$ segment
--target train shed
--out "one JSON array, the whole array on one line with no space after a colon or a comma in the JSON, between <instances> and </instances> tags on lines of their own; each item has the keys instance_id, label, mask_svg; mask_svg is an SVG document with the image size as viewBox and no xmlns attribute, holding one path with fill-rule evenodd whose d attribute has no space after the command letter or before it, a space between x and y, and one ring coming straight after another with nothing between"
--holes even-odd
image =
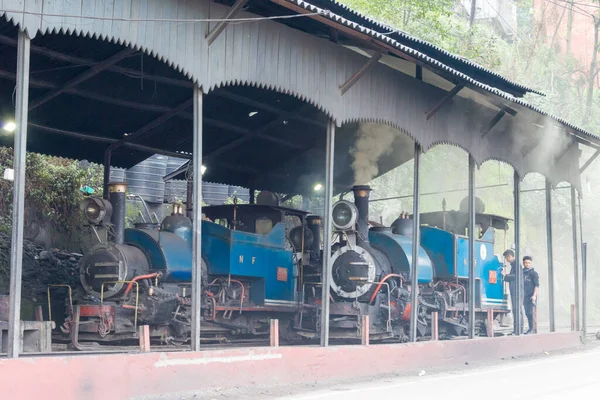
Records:
<instances>
[{"instance_id":1,"label":"train shed","mask_svg":"<svg viewBox=\"0 0 600 400\"><path fill-rule=\"evenodd\" d=\"M14 148L14 191L8 331L8 359L0 360L0 375L15 378L9 392L25 379L16 377L28 367L20 363L20 305L24 211L25 151L82 159L127 169L154 153L190 159L194 174L192 198L200 206L202 180L282 193L307 195L317 181L323 183L325 196L324 235L331 238L332 196L357 183L350 153L357 140L357 126L362 123L379 123L396 131L389 154L373 160L379 175L413 159L414 165L414 242L418 247L420 155L438 143L457 145L469 154L469 227L475 227L475 167L492 158L514 167L516 247L519 259L519 185L524 176L532 171L545 175L547 199L554 185L564 181L571 185L573 210L581 187L580 174L600 153L600 138L527 103L522 97L529 93L543 95L460 57L367 18L333 0L171 0L29 1L7 0L0 2L0 104L4 126L14 118L14 133L0 135L0 145ZM278 360L305 359L298 349L269 350L246 353L238 348L201 355L140 355L146 368L193 368L196 374L206 368L262 359L270 372L282 367ZM194 232L192 352L200 351L200 302L201 206L193 207ZM567 334L544 334L537 344L525 338L518 351L576 345L579 332ZM141 387L142 375L133 372L135 362L127 356L107 356L108 363L134 379L127 388L130 394ZM577 226L573 212L575 305L585 322L585 274L583 281L583 314L580 310ZM314 357L339 357L336 365L362 357L348 346L346 357L330 350L311 350ZM64 365L91 373L96 358L64 357ZM323 295L321 346L328 347L329 296ZM447 352L480 351L486 345L474 339L473 344L451 344ZM96 395L101 392L100 381L91 378L76 393ZM550 331L554 332L552 270L550 264ZM56 366L56 358L39 357L35 369ZM580 160L583 145L597 150L590 160ZM67 387L48 378L42 385L50 390ZM170 389L157 384L143 393L156 394ZM324 266L328 265L331 244L325 241ZM547 210L550 258L552 250L550 214ZM433 358L442 344L427 348ZM298 376L314 376L298 369ZM413 325L411 338L416 341L416 329ZM470 325L469 336L474 338L474 327ZM470 240L470 256L476 251ZM416 352L414 344L405 351ZM416 307L411 316L416 321Z\"/></svg>"}]
</instances>

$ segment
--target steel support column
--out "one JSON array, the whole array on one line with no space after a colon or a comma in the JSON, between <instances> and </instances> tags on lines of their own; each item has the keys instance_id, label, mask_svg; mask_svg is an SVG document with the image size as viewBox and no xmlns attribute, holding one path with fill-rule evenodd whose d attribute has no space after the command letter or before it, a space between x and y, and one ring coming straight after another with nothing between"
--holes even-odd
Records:
<instances>
[{"instance_id":1,"label":"steel support column","mask_svg":"<svg viewBox=\"0 0 600 400\"><path fill-rule=\"evenodd\" d=\"M584 243L583 238L582 206L582 198L580 192L578 197L579 221L579 234L581 245L582 269L582 309L581 311L582 327L584 338L587 331L587 327L586 325L587 319L585 314L587 309L587 243Z\"/></svg>"},{"instance_id":2,"label":"steel support column","mask_svg":"<svg viewBox=\"0 0 600 400\"><path fill-rule=\"evenodd\" d=\"M583 337L586 338L587 332L587 243L582 243L582 314L581 312L582 318L582 325Z\"/></svg>"},{"instance_id":3,"label":"steel support column","mask_svg":"<svg viewBox=\"0 0 600 400\"><path fill-rule=\"evenodd\" d=\"M202 176L201 172L202 160L202 141L203 95L201 89L195 84L193 92L193 112L194 116L193 125L193 202L193 247L192 270L192 320L191 335L192 351L200 351L201 310L201 275L202 271L201 244L202 200Z\"/></svg>"},{"instance_id":4,"label":"steel support column","mask_svg":"<svg viewBox=\"0 0 600 400\"><path fill-rule=\"evenodd\" d=\"M468 324L468 337L472 340L475 336L475 283L475 240L477 239L475 229L475 169L476 165L474 157L469 153L468 174L468 222L469 248L468 252L469 256L469 271L468 302L469 317Z\"/></svg>"},{"instance_id":5,"label":"steel support column","mask_svg":"<svg viewBox=\"0 0 600 400\"><path fill-rule=\"evenodd\" d=\"M413 241L411 267L410 273L411 285L411 298L410 321L410 328L409 337L412 342L417 342L418 293L418 253L420 246L420 164L421 148L419 144L415 142L414 153L414 177L413 200Z\"/></svg>"},{"instance_id":6,"label":"steel support column","mask_svg":"<svg viewBox=\"0 0 600 400\"><path fill-rule=\"evenodd\" d=\"M521 319L522 315L521 312L523 305L523 296L521 290L520 291L522 276L522 270L520 256L520 177L517 171L514 171L514 218L515 240L514 239L515 247L515 257L516 261L515 263L517 270L515 274L515 280L516 296L513 297L516 299L516 304L511 305L518 308L514 314L514 322L515 330L519 336L522 334L521 325Z\"/></svg>"},{"instance_id":7,"label":"steel support column","mask_svg":"<svg viewBox=\"0 0 600 400\"><path fill-rule=\"evenodd\" d=\"M17 57L16 96L15 119L16 127L14 141L14 158L13 162L14 174L12 221L11 253L8 335L8 358L18 358L20 350L20 327L22 272L24 224L25 178L28 114L30 59L30 39L25 32L19 30L18 34Z\"/></svg>"},{"instance_id":8,"label":"steel support column","mask_svg":"<svg viewBox=\"0 0 600 400\"><path fill-rule=\"evenodd\" d=\"M555 332L555 311L554 288L554 279L553 256L553 240L552 217L552 206L551 197L552 191L550 182L546 179L545 193L546 201L546 224L547 246L548 272L549 314L549 318L550 332Z\"/></svg>"},{"instance_id":9,"label":"steel support column","mask_svg":"<svg viewBox=\"0 0 600 400\"><path fill-rule=\"evenodd\" d=\"M574 292L575 302L576 330L579 331L580 327L580 320L579 316L580 312L580 301L579 278L578 251L577 228L577 206L576 202L577 196L575 188L571 184L571 203L572 225L573 254L574 282Z\"/></svg>"},{"instance_id":10,"label":"steel support column","mask_svg":"<svg viewBox=\"0 0 600 400\"><path fill-rule=\"evenodd\" d=\"M332 211L334 167L335 131L335 122L330 118L327 126L326 149L326 175L324 193L324 215L323 262L322 285L321 325L320 345L324 347L328 346L329 342L329 305L331 258L332 215Z\"/></svg>"}]
</instances>

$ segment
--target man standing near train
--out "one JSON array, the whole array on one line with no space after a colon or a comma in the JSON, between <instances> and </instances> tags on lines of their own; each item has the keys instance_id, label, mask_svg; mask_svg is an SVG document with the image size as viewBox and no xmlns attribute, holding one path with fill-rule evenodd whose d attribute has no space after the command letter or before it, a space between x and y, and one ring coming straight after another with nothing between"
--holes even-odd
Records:
<instances>
[{"instance_id":1,"label":"man standing near train","mask_svg":"<svg viewBox=\"0 0 600 400\"><path fill-rule=\"evenodd\" d=\"M532 334L536 333L536 314L535 309L537 301L537 296L539 288L539 276L532 266L532 257L526 255L523 259L523 276L524 296L523 303L528 321L528 331L524 334Z\"/></svg>"},{"instance_id":2,"label":"man standing near train","mask_svg":"<svg viewBox=\"0 0 600 400\"><path fill-rule=\"evenodd\" d=\"M508 249L503 254L506 262L510 264L510 273L506 273L506 268L502 270L502 274L504 277L505 281L509 282L509 288L512 306L513 322L513 334L517 335L521 332L523 332L525 315L524 314L523 305L517 303L516 274L518 270L514 251L512 249ZM517 333L517 325L515 324L516 320L517 310L520 310L520 331ZM521 277L520 284L521 297L523 300L523 280ZM519 269L522 278L523 275L521 270Z\"/></svg>"}]
</instances>

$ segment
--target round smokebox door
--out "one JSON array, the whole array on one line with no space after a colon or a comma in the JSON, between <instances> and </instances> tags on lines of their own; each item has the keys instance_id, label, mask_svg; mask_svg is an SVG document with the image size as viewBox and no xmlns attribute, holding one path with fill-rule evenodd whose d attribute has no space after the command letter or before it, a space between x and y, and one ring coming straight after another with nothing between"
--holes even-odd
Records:
<instances>
[{"instance_id":1,"label":"round smokebox door","mask_svg":"<svg viewBox=\"0 0 600 400\"><path fill-rule=\"evenodd\" d=\"M338 296L351 299L360 297L369 291L375 278L376 272L375 262L370 254L363 248L359 246L355 246L352 248L345 246L338 249L333 255L331 261L332 267L329 273L330 275L331 288Z\"/></svg>"},{"instance_id":2,"label":"round smokebox door","mask_svg":"<svg viewBox=\"0 0 600 400\"><path fill-rule=\"evenodd\" d=\"M333 270L333 278L341 289L347 292L355 291L357 287L363 286L368 280L368 274L369 264L362 256L354 251L348 251L340 256L336 261L332 268Z\"/></svg>"}]
</instances>

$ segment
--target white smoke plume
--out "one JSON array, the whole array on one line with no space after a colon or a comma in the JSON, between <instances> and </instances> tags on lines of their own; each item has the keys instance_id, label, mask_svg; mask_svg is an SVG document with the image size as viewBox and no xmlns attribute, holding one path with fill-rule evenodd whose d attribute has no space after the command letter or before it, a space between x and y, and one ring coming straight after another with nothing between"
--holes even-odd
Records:
<instances>
[{"instance_id":1,"label":"white smoke plume","mask_svg":"<svg viewBox=\"0 0 600 400\"><path fill-rule=\"evenodd\" d=\"M545 118L536 125L532 125L532 132L536 134L533 140L525 141L519 141L517 139L514 143L514 151L521 151L524 147L526 150L525 163L529 169L547 176L551 176L556 169L561 167L555 164L564 155L570 145L571 141L567 134L549 118Z\"/></svg>"},{"instance_id":2,"label":"white smoke plume","mask_svg":"<svg viewBox=\"0 0 600 400\"><path fill-rule=\"evenodd\" d=\"M378 161L380 157L391 153L393 149L392 146L397 130L391 127L385 125L373 123L360 123L356 135L357 139L354 147L350 149L350 154L354 159L352 166L354 173L354 185L366 184L378 175Z\"/></svg>"}]
</instances>

